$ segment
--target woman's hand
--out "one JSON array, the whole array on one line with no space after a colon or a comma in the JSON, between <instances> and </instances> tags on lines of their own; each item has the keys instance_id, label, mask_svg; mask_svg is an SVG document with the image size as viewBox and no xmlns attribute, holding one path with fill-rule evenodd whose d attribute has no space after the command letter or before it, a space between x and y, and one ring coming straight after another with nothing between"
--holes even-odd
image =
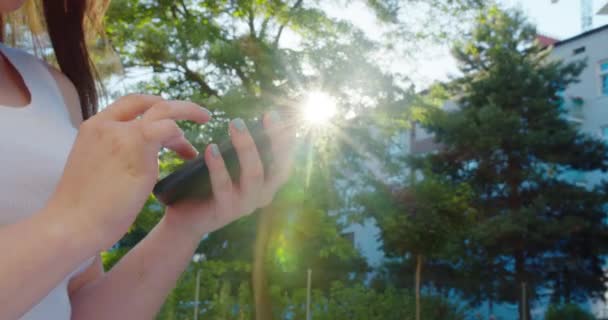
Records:
<instances>
[{"instance_id":1,"label":"woman's hand","mask_svg":"<svg viewBox=\"0 0 608 320\"><path fill-rule=\"evenodd\" d=\"M176 124L175 120L190 120L199 123L207 122L211 117L208 111L193 103L177 101L167 101L158 96L142 95L130 95L122 98L82 124L66 165L63 175L54 194L47 205L53 210L46 210L61 217L52 217L51 221L57 221L54 227L61 231L68 228L83 236L78 240L87 242L88 248L97 251L110 247L126 232L148 197L158 177L158 153L161 147L170 148L185 158L193 158L197 153L191 144L184 138L183 133Z\"/></svg>"},{"instance_id":2,"label":"woman's hand","mask_svg":"<svg viewBox=\"0 0 608 320\"><path fill-rule=\"evenodd\" d=\"M255 145L243 121L239 119L233 120L230 125L230 135L238 156L241 169L240 180L238 184L233 184L216 145L211 145L206 148L204 158L209 169L213 194L211 199L203 201L190 201L176 204L167 208L164 222L169 223L183 232L188 232L198 239L207 233L216 230L241 217L269 204L277 191L288 179L293 157L293 148L295 135L292 128L288 128L275 111L264 116L264 127L270 139L273 162L270 171L265 174L263 165Z\"/></svg>"}]
</instances>

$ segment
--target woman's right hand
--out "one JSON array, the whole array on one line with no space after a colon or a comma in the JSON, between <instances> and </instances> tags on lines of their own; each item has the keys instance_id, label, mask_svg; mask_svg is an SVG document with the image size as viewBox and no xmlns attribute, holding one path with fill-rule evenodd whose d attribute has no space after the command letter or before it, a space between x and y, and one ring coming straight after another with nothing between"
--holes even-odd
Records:
<instances>
[{"instance_id":1,"label":"woman's right hand","mask_svg":"<svg viewBox=\"0 0 608 320\"><path fill-rule=\"evenodd\" d=\"M150 194L158 177L158 153L162 146L171 149L184 158L194 158L197 153L193 146L185 139L182 131L176 124L175 120L189 120L205 124L210 118L210 113L196 104L180 101L167 101L158 96L144 95L130 95L121 98L82 124L66 164L63 175L47 206L53 217L48 218L61 230L72 228L71 232L75 232L88 248L97 251L109 248L126 232Z\"/></svg>"}]
</instances>

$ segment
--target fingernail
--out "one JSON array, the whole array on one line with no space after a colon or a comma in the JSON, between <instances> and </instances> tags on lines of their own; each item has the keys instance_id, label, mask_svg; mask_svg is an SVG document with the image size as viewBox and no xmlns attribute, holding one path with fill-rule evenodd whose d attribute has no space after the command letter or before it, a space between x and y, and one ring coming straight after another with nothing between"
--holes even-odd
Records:
<instances>
[{"instance_id":1,"label":"fingernail","mask_svg":"<svg viewBox=\"0 0 608 320\"><path fill-rule=\"evenodd\" d=\"M211 112L207 109L203 107L201 107L203 110L203 112L208 113L206 114L210 117L212 117L212 116Z\"/></svg>"},{"instance_id":2,"label":"fingernail","mask_svg":"<svg viewBox=\"0 0 608 320\"><path fill-rule=\"evenodd\" d=\"M245 132L246 128L245 122L242 119L238 118L232 121L233 126L239 131L241 132Z\"/></svg>"},{"instance_id":3,"label":"fingernail","mask_svg":"<svg viewBox=\"0 0 608 320\"><path fill-rule=\"evenodd\" d=\"M271 121L272 123L276 123L280 122L281 118L280 114L276 111L272 111L270 114Z\"/></svg>"},{"instance_id":4,"label":"fingernail","mask_svg":"<svg viewBox=\"0 0 608 320\"><path fill-rule=\"evenodd\" d=\"M220 152L218 146L215 144L213 144L209 147L211 148L211 152L213 156L213 157L218 158L220 156Z\"/></svg>"}]
</instances>

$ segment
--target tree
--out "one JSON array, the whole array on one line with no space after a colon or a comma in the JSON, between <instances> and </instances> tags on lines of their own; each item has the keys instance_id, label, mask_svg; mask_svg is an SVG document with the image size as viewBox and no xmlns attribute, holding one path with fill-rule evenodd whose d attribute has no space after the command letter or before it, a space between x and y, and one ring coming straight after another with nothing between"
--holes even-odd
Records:
<instances>
[{"instance_id":1,"label":"tree","mask_svg":"<svg viewBox=\"0 0 608 320\"><path fill-rule=\"evenodd\" d=\"M606 290L604 276L601 271L601 257L606 251L606 191L605 184L580 186L567 177L573 172L604 172L608 167L607 148L604 143L579 131L565 119L561 92L574 83L584 67L584 62L566 63L549 59L550 49L541 47L536 40L536 29L528 23L520 12L512 11L505 12L493 6L477 18L475 27L464 41L454 47L454 55L464 76L446 86L460 107L456 112L431 109L425 125L442 147L440 152L428 156L433 172L456 183L465 183L471 187L475 196L473 200L478 213L476 223L463 245L474 258L484 257L483 265L507 271L504 278L494 278L495 288L502 288L499 300L519 303L519 318L530 319L530 302L534 299L539 288L548 286L567 300L573 296L596 297ZM568 266L570 261L573 267L555 268L550 266Z\"/></svg>"},{"instance_id":2,"label":"tree","mask_svg":"<svg viewBox=\"0 0 608 320\"><path fill-rule=\"evenodd\" d=\"M364 114L370 106L399 101L407 92L397 84L396 76L380 69L374 56L381 47L379 43L366 38L363 32L350 23L330 18L314 1L292 0L287 1L219 0L148 1L114 0L109 10L107 24L110 44L121 56L128 75L135 74L140 80L137 86L141 91L163 95L170 98L188 99L203 104L214 112L215 122L202 128L188 124L182 124L188 138L199 148L214 140L221 140L225 135L225 126L229 118L238 117L253 119L271 108L282 110L284 114L292 114L297 102L306 92L314 89L326 91L336 97L342 113ZM268 299L268 260L282 227L279 217L284 216L285 206L294 206L288 201L281 203L280 197L274 205L208 236L198 248L211 258L232 261L254 261L252 268L255 298L260 299L256 307L257 318L270 319L270 307ZM399 25L398 5L366 0L385 24ZM119 245L128 249L148 232L148 218L141 218ZM166 174L181 162L172 154L163 152L161 156L161 173ZM327 202L317 202L303 213L317 220L319 212L327 212L333 209ZM141 214L155 213L152 222L160 216L158 204L152 199ZM323 198L334 193L310 188L310 197ZM287 47L282 44L287 33L297 40L298 45ZM340 230L335 220L320 220L328 225L321 230ZM331 257L320 262L334 266L346 263ZM318 242L317 246L344 248L338 243ZM428 3L465 3L469 0L455 1L429 0ZM354 257L352 270L358 270L361 262ZM120 257L116 255L108 255L108 261ZM322 187L334 187L332 180ZM306 250L312 255L315 245ZM255 242L255 252L249 247Z\"/></svg>"},{"instance_id":3,"label":"tree","mask_svg":"<svg viewBox=\"0 0 608 320\"><path fill-rule=\"evenodd\" d=\"M387 257L395 259L396 264L402 266L398 269L403 270L405 265L414 263L415 302L416 320L421 319L421 304L420 306L423 267L426 259L440 258L445 252L449 240L466 228L474 213L470 208L469 204L470 192L465 184L455 185L449 181L428 173L421 180L405 186L385 185L375 183L376 191L364 196L363 204L374 216L381 230L380 237L382 241L382 248Z\"/></svg>"},{"instance_id":4,"label":"tree","mask_svg":"<svg viewBox=\"0 0 608 320\"><path fill-rule=\"evenodd\" d=\"M378 86L376 77L386 77L368 61L367 53L356 48L372 46L357 30L348 24L331 20L320 10L303 6L304 1L181 1L177 2L155 1L145 3L119 0L114 2L109 12L108 29L113 45L122 55L128 68L150 68L156 76L140 85L146 91L175 98L183 98L203 103L216 112L217 124L204 128L187 128L189 137L200 147L219 136L224 136L223 127L228 118L237 116L253 118L269 108L293 106L290 102L310 87L320 87L338 94L345 89L358 91L365 96ZM230 258L229 251L238 252L239 258L245 260L254 259L253 272L256 299L264 296L266 279L265 269L270 237L274 233L273 218L282 215L276 204L253 216L260 219L248 219L213 234L201 246L213 253L212 257ZM279 47L281 37L288 26L301 35L303 51ZM349 67L358 62L363 70L374 76L355 82L345 77ZM261 300L256 307L257 318L270 319L270 302ZM160 157L168 170L178 163L172 154L164 154ZM302 69L305 64L320 73L315 77L305 74ZM253 241L256 245L255 255L241 254ZM318 60L316 53L321 53L327 61ZM335 51L345 55L334 55Z\"/></svg>"}]
</instances>

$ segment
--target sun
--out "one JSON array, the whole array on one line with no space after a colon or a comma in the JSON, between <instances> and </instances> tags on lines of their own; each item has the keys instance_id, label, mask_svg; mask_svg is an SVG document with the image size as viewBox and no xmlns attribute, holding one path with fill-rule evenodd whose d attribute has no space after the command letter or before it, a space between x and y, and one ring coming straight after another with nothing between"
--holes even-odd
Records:
<instances>
[{"instance_id":1,"label":"sun","mask_svg":"<svg viewBox=\"0 0 608 320\"><path fill-rule=\"evenodd\" d=\"M302 106L303 118L309 125L320 126L327 124L335 115L337 111L336 101L333 97L326 93L321 91L313 91L308 94Z\"/></svg>"}]
</instances>

